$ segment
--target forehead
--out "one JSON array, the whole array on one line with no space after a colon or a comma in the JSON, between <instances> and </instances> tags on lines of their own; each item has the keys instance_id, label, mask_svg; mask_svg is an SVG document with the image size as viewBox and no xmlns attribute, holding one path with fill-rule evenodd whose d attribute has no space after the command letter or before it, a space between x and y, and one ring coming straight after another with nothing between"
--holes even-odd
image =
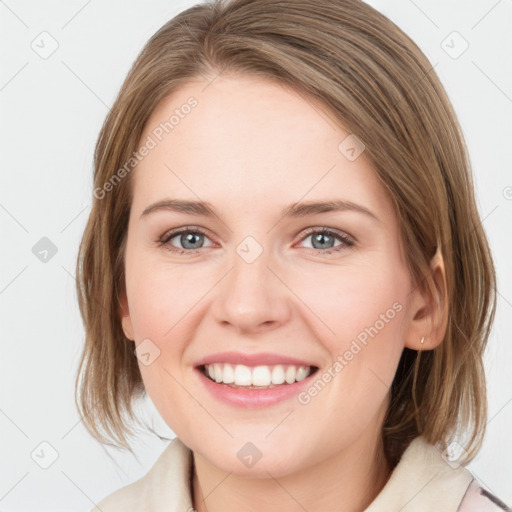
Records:
<instances>
[{"instance_id":1,"label":"forehead","mask_svg":"<svg viewBox=\"0 0 512 512\"><path fill-rule=\"evenodd\" d=\"M278 207L305 198L310 200L337 197L348 199L354 198L378 208L390 208L383 188L365 157L364 152L355 160L349 160L343 150L345 141L352 137L320 104L283 85L259 77L222 75L211 81L196 81L185 84L165 98L151 114L141 138L141 144L151 138L156 144L135 168L134 175L134 209L141 211L151 201L162 199L167 195L196 200L200 198L221 205L250 205L254 197L265 198Z\"/></svg>"}]
</instances>

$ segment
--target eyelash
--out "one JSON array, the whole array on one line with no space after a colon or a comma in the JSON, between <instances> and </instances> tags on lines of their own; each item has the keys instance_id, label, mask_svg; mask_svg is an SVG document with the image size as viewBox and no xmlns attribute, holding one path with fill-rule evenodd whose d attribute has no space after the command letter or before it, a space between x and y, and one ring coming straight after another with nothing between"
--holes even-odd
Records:
<instances>
[{"instance_id":1,"label":"eyelash","mask_svg":"<svg viewBox=\"0 0 512 512\"><path fill-rule=\"evenodd\" d=\"M301 241L314 234L329 235L339 240L343 243L336 247L328 249L324 249L306 248L316 253L325 254L327 255L338 252L346 248L349 248L355 245L355 242L345 234L326 228L308 228L300 240ZM175 247L170 244L170 240L181 234L186 233L199 234L208 237L207 233L200 228L185 226L185 227L166 233L158 240L159 247L164 247L171 252L178 254L184 254L193 255L199 252L202 249L182 249Z\"/></svg>"}]
</instances>

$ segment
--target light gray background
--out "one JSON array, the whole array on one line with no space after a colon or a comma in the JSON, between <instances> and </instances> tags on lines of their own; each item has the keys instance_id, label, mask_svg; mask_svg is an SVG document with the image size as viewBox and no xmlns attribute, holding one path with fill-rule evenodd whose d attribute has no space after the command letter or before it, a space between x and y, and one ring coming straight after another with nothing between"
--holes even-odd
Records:
<instances>
[{"instance_id":1,"label":"light gray background","mask_svg":"<svg viewBox=\"0 0 512 512\"><path fill-rule=\"evenodd\" d=\"M195 1L37 1L0 1L1 74L0 79L1 178L0 199L1 245L0 304L2 314L0 412L0 510L4 512L24 511L89 511L99 499L145 474L167 443L142 433L135 447L140 463L129 454L106 451L87 434L73 403L74 378L83 341L83 329L78 311L74 287L74 269L78 245L91 205L93 148L102 123L129 68L144 43L162 24ZM486 358L489 396L489 421L487 439L477 459L468 467L487 488L512 504L512 382L510 366L512 359L512 284L510 264L512 260L511 224L512 218L512 75L510 66L512 50L512 0L450 1L374 0L369 2L403 28L426 53L447 89L463 127L474 168L478 204L494 252L500 291L496 322ZM58 252L44 264L31 250L42 237L50 238ZM163 435L174 436L149 403L143 411ZM451 45L454 53L464 44L455 31L466 40L470 47L456 59L445 51ZM30 47L39 45L39 52L51 49L52 38L59 44L55 52L44 59ZM48 442L59 456L47 470L38 465L51 462L52 449L39 443Z\"/></svg>"}]
</instances>

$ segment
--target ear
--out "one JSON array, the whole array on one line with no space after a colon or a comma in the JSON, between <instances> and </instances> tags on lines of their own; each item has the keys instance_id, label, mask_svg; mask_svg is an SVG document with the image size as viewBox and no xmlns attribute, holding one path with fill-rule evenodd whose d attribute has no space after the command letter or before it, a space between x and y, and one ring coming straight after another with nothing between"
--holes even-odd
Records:
<instances>
[{"instance_id":1,"label":"ear","mask_svg":"<svg viewBox=\"0 0 512 512\"><path fill-rule=\"evenodd\" d=\"M432 258L425 277L411 292L411 319L406 333L405 346L414 350L430 350L435 348L442 342L446 332L448 322L449 310L445 265L441 251L438 245L436 252ZM420 343L424 336L424 344Z\"/></svg>"},{"instance_id":2,"label":"ear","mask_svg":"<svg viewBox=\"0 0 512 512\"><path fill-rule=\"evenodd\" d=\"M129 311L128 303L126 293L124 292L121 297L120 302L120 314L122 326L125 335L128 340L134 341L133 328Z\"/></svg>"}]
</instances>

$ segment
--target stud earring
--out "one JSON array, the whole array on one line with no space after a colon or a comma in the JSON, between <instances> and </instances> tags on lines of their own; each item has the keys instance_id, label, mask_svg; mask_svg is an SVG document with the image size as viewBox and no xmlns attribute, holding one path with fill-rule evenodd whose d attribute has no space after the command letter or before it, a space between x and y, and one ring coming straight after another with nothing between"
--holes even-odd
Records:
<instances>
[{"instance_id":1,"label":"stud earring","mask_svg":"<svg viewBox=\"0 0 512 512\"><path fill-rule=\"evenodd\" d=\"M425 336L422 337L420 342L422 346L423 346L425 338Z\"/></svg>"}]
</instances>

